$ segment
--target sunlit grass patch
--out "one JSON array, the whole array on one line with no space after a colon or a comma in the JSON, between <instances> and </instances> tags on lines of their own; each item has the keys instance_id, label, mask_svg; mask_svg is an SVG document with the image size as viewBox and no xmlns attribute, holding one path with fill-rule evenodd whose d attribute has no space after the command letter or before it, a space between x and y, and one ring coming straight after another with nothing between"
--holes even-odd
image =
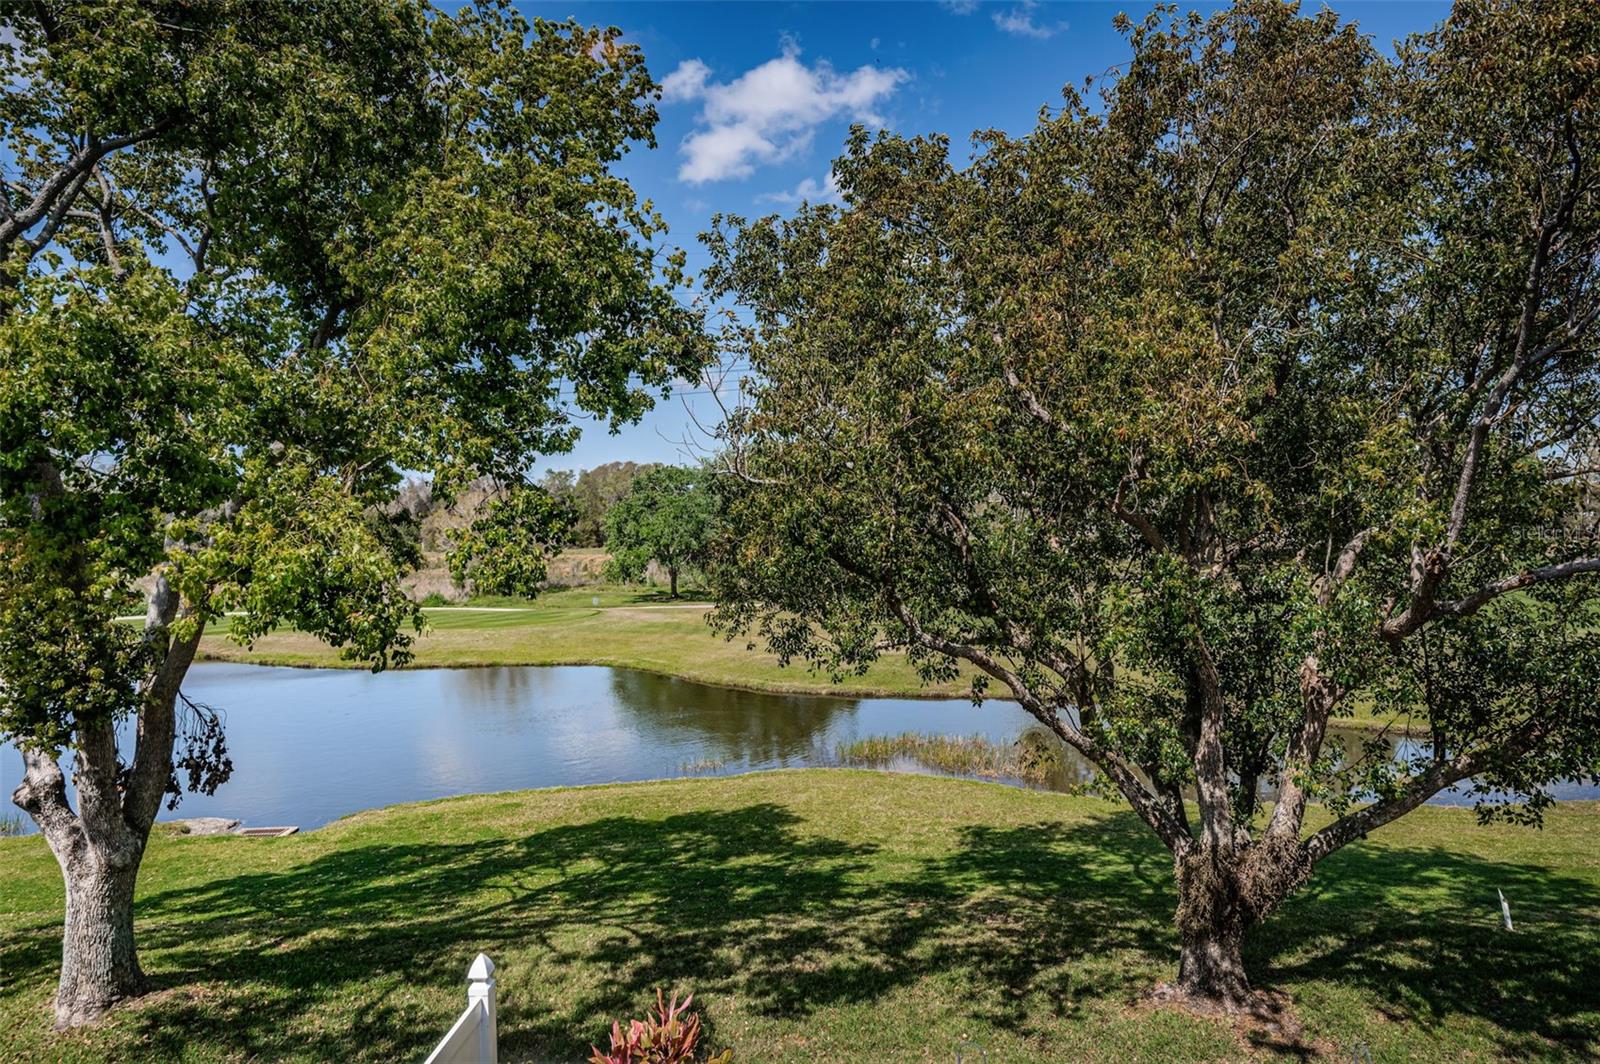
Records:
<instances>
[{"instance_id":1,"label":"sunlit grass patch","mask_svg":"<svg viewBox=\"0 0 1600 1064\"><path fill-rule=\"evenodd\" d=\"M59 869L38 837L0 840L0 1062L419 1061L462 1006L465 968L480 949L497 962L503 1061L580 1061L616 1017L641 1013L659 988L696 992L711 1042L747 1062L952 1060L957 1045L983 1048L991 1062L1297 1060L1303 1050L1346 1061L1363 1044L1375 1061L1591 1060L1600 1049L1600 805L1559 806L1542 831L1476 824L1470 810L1424 808L1330 858L1246 946L1253 977L1290 995L1306 1031L1306 1046L1256 1046L1222 1023L1142 1005L1143 992L1176 970L1171 859L1134 815L1115 802L961 780L845 770L808 770L477 796L373 810L288 839L153 836L136 904L143 964L162 992L96 1028L60 1039L47 1031L62 908ZM1511 899L1519 930L1499 930L1497 888Z\"/></svg>"}]
</instances>

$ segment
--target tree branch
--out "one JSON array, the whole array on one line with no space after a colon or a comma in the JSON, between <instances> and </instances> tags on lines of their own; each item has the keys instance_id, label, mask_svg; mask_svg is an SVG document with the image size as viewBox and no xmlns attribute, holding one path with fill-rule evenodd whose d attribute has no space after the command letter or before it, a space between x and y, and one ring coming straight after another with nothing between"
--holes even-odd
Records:
<instances>
[{"instance_id":1,"label":"tree branch","mask_svg":"<svg viewBox=\"0 0 1600 1064\"><path fill-rule=\"evenodd\" d=\"M6 254L10 246L53 211L65 208L80 189L89 171L103 158L121 149L152 139L173 128L177 123L176 118L168 118L133 133L104 140L90 138L84 146L72 154L39 189L28 206L9 215L0 226L0 255Z\"/></svg>"},{"instance_id":2,"label":"tree branch","mask_svg":"<svg viewBox=\"0 0 1600 1064\"><path fill-rule=\"evenodd\" d=\"M1321 672L1316 654L1308 654L1302 664L1300 675L1302 718L1300 729L1290 740L1279 773L1279 796L1267 829L1267 836L1278 838L1297 838L1301 829L1310 791L1301 781L1301 775L1310 772L1319 754L1333 709L1346 693L1338 683Z\"/></svg>"},{"instance_id":3,"label":"tree branch","mask_svg":"<svg viewBox=\"0 0 1600 1064\"><path fill-rule=\"evenodd\" d=\"M1022 399L1025 407L1031 415L1045 425L1055 425L1055 418L1040 402L1031 390L1026 387L1015 372L1009 365L1004 365L1002 371L1006 382Z\"/></svg>"},{"instance_id":4,"label":"tree branch","mask_svg":"<svg viewBox=\"0 0 1600 1064\"><path fill-rule=\"evenodd\" d=\"M1395 796L1375 802L1345 816L1310 836L1301 848L1313 865L1356 838L1361 837L1411 811L1444 788L1472 775L1479 768L1476 760L1467 754L1436 762Z\"/></svg>"},{"instance_id":5,"label":"tree branch","mask_svg":"<svg viewBox=\"0 0 1600 1064\"><path fill-rule=\"evenodd\" d=\"M1186 827L1175 819L1164 800L1149 790L1126 761L1062 719L1059 713L1044 705L1022 677L992 655L976 647L941 638L926 631L906 605L891 591L886 591L890 604L911 635L912 641L921 646L970 663L1006 685L1024 708L1061 739L1097 765L1114 781L1133 807L1175 855L1183 851L1193 842Z\"/></svg>"},{"instance_id":6,"label":"tree branch","mask_svg":"<svg viewBox=\"0 0 1600 1064\"><path fill-rule=\"evenodd\" d=\"M13 803L33 818L56 853L72 853L74 841L82 841L81 827L67 797L65 776L55 757L49 753L24 748L22 752L25 774L12 796Z\"/></svg>"},{"instance_id":7,"label":"tree branch","mask_svg":"<svg viewBox=\"0 0 1600 1064\"><path fill-rule=\"evenodd\" d=\"M1329 604L1338 590L1353 572L1360 554L1366 543L1378 530L1374 527L1369 527L1357 533L1341 550L1330 569L1317 581L1315 590L1319 604L1325 606Z\"/></svg>"},{"instance_id":8,"label":"tree branch","mask_svg":"<svg viewBox=\"0 0 1600 1064\"><path fill-rule=\"evenodd\" d=\"M1304 854L1313 865L1348 843L1408 813L1445 788L1482 771L1493 758L1515 757L1526 751L1538 740L1543 725L1537 718L1526 722L1498 746L1435 760L1429 769L1414 778L1397 793L1348 814L1309 837L1302 846Z\"/></svg>"},{"instance_id":9,"label":"tree branch","mask_svg":"<svg viewBox=\"0 0 1600 1064\"><path fill-rule=\"evenodd\" d=\"M1529 570L1491 582L1462 598L1438 603L1434 607L1433 616L1469 616L1491 601L1506 594L1537 584L1559 580L1582 574L1600 572L1600 558L1584 558Z\"/></svg>"},{"instance_id":10,"label":"tree branch","mask_svg":"<svg viewBox=\"0 0 1600 1064\"><path fill-rule=\"evenodd\" d=\"M192 633L181 639L169 638L170 625L179 617L193 612L180 610L179 598L162 574L149 594L144 639L165 644L166 650L158 669L141 691L134 756L122 805L124 820L137 831L147 831L155 819L171 778L173 744L176 737L176 699L204 630L204 622L198 620Z\"/></svg>"},{"instance_id":11,"label":"tree branch","mask_svg":"<svg viewBox=\"0 0 1600 1064\"><path fill-rule=\"evenodd\" d=\"M1166 550L1166 542L1148 516L1128 508L1124 502L1126 489L1132 478L1132 473L1121 478L1110 508L1112 513L1139 532L1146 544L1157 550Z\"/></svg>"}]
</instances>

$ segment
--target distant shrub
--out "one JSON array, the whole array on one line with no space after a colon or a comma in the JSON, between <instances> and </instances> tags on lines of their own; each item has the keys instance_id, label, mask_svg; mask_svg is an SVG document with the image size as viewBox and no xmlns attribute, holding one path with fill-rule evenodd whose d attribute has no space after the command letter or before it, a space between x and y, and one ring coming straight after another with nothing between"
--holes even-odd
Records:
<instances>
[{"instance_id":1,"label":"distant shrub","mask_svg":"<svg viewBox=\"0 0 1600 1064\"><path fill-rule=\"evenodd\" d=\"M694 995L688 995L680 1004L674 995L669 1003L658 988L656 1008L642 1020L631 1020L625 1032L619 1022L613 1022L610 1050L604 1052L595 1046L587 1064L694 1064L701 1032L700 1017L689 1009ZM705 1064L730 1064L733 1050L727 1049L717 1056L705 1058Z\"/></svg>"},{"instance_id":2,"label":"distant shrub","mask_svg":"<svg viewBox=\"0 0 1600 1064\"><path fill-rule=\"evenodd\" d=\"M8 814L0 814L0 837L19 836L24 833L25 823L20 815L6 813Z\"/></svg>"},{"instance_id":3,"label":"distant shrub","mask_svg":"<svg viewBox=\"0 0 1600 1064\"><path fill-rule=\"evenodd\" d=\"M447 601L443 595L438 592L432 592L427 595L421 600L420 605L424 607L441 607L446 605Z\"/></svg>"}]
</instances>

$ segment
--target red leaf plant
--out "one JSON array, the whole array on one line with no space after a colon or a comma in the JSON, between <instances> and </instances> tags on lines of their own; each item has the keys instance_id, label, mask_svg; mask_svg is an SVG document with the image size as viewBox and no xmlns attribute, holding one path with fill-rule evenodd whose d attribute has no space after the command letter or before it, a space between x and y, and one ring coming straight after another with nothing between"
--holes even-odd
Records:
<instances>
[{"instance_id":1,"label":"red leaf plant","mask_svg":"<svg viewBox=\"0 0 1600 1064\"><path fill-rule=\"evenodd\" d=\"M675 995L669 1003L658 988L656 1008L642 1020L631 1020L625 1032L620 1022L613 1022L609 1052L594 1046L587 1064L694 1064L701 1031L699 1014L688 1011L693 998L692 993L679 1002ZM728 1049L714 1057L708 1057L703 1064L731 1064L732 1050Z\"/></svg>"}]
</instances>

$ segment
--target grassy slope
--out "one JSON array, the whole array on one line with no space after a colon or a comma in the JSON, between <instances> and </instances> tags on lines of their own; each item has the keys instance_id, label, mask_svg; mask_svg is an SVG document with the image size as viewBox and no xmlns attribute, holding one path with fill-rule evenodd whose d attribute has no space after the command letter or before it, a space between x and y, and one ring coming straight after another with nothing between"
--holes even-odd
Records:
<instances>
[{"instance_id":1,"label":"grassy slope","mask_svg":"<svg viewBox=\"0 0 1600 1064\"><path fill-rule=\"evenodd\" d=\"M522 608L494 610L427 610L430 630L416 642L414 664L418 667L583 664L625 666L710 683L774 691L844 695L962 695L969 688L962 682L927 689L902 657L881 660L865 675L834 686L826 675L809 672L802 664L782 669L773 655L747 648L748 639L727 640L710 630L704 618L708 603L670 602L662 592L597 586L553 592ZM301 666L342 666L338 651L297 632L280 632L258 641L253 650L244 650L221 633L206 636L201 655L209 659Z\"/></svg>"},{"instance_id":2,"label":"grassy slope","mask_svg":"<svg viewBox=\"0 0 1600 1064\"><path fill-rule=\"evenodd\" d=\"M833 769L471 797L365 813L311 834L279 840L158 837L145 863L138 914L145 967L165 991L97 1029L53 1042L46 1033L61 904L57 868L37 837L0 841L0 1060L418 1060L463 1004L465 967L480 948L499 964L502 1060L577 1061L616 1015L641 1011L658 986L696 991L714 1044L735 1046L737 1061L948 1061L963 1039L986 1046L989 1061L1234 1060L1296 1051L1245 1041L1217 1022L1139 1005L1141 991L1173 973L1170 863L1128 812L1111 803L962 781ZM1327 861L1311 886L1261 929L1247 956L1258 979L1291 993L1313 1048L1347 1061L1356 1042L1369 1043L1373 1060L1584 1059L1600 1047L1600 807L1580 803L1556 812L1544 831L1476 827L1469 812L1428 807ZM1496 887L1514 903L1518 931L1497 931Z\"/></svg>"},{"instance_id":3,"label":"grassy slope","mask_svg":"<svg viewBox=\"0 0 1600 1064\"><path fill-rule=\"evenodd\" d=\"M609 665L635 668L700 682L780 692L860 696L965 696L970 680L926 686L901 655L886 656L861 677L849 677L840 685L798 663L782 668L774 655L748 648L748 639L727 640L710 630L703 617L710 604L670 602L662 592L613 587L555 590L530 605L520 600L483 599L476 602L501 609L474 610L444 609L426 611L430 628L415 644L416 667L507 665ZM204 639L200 656L207 659L298 666L347 666L336 650L296 632L273 633L247 651L219 632ZM1349 724L1378 726L1368 710L1358 706Z\"/></svg>"}]
</instances>

